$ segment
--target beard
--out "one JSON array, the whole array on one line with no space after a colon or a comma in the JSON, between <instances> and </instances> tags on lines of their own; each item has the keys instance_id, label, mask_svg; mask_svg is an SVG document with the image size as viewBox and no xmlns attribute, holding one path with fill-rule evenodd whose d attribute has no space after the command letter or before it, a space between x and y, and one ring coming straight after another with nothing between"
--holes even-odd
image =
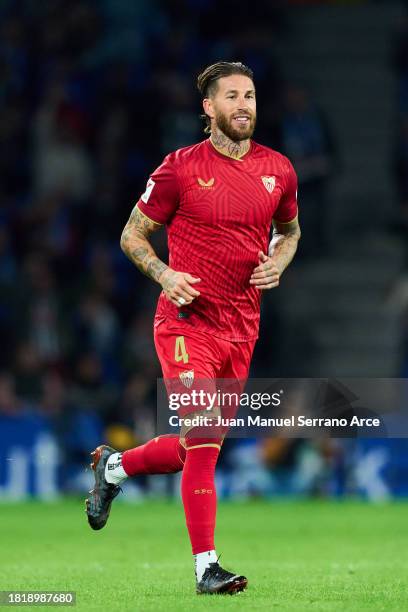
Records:
<instances>
[{"instance_id":1,"label":"beard","mask_svg":"<svg viewBox=\"0 0 408 612\"><path fill-rule=\"evenodd\" d=\"M244 113L250 117L248 125L235 128L232 123L233 118L228 118L223 112L217 111L215 117L215 121L217 128L223 132L230 140L237 143L252 137L256 124L256 115L249 115L249 113Z\"/></svg>"}]
</instances>

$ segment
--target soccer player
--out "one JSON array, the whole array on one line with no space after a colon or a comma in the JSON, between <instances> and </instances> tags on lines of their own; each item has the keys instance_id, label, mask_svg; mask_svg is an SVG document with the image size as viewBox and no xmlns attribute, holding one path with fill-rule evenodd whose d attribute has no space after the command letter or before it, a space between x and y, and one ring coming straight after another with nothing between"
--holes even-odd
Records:
<instances>
[{"instance_id":1,"label":"soccer player","mask_svg":"<svg viewBox=\"0 0 408 612\"><path fill-rule=\"evenodd\" d=\"M202 97L208 139L169 154L148 180L146 189L135 206L121 236L121 248L138 269L162 286L154 322L154 339L164 378L170 380L204 379L213 382L218 378L246 381L258 332L262 291L278 287L281 275L294 256L300 235L297 214L297 178L291 163L281 154L252 140L256 119L256 97L252 70L238 62L219 62L208 67L199 75L197 84ZM223 439L223 433L217 438L204 436L197 428L183 428L179 435L159 436L136 448L119 453L104 444L92 452L95 486L86 504L89 524L94 529L101 529L107 522L112 501L120 491L120 483L130 475L182 472L181 491L187 526L195 561L196 593L235 593L247 588L247 577L226 571L219 565L214 543L216 511L215 468ZM169 265L157 258L148 238L163 225L168 229Z\"/></svg>"}]
</instances>

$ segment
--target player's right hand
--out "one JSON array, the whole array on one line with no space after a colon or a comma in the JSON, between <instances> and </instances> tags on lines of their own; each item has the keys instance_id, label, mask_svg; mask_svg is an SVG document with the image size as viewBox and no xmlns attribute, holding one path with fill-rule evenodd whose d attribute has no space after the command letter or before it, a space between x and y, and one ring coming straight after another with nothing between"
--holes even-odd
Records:
<instances>
[{"instance_id":1,"label":"player's right hand","mask_svg":"<svg viewBox=\"0 0 408 612\"><path fill-rule=\"evenodd\" d=\"M167 268L160 277L159 281L165 294L166 298L179 308L190 304L194 299L200 295L200 292L195 289L191 286L198 283L202 280L194 277L188 273L175 271L170 268Z\"/></svg>"}]
</instances>

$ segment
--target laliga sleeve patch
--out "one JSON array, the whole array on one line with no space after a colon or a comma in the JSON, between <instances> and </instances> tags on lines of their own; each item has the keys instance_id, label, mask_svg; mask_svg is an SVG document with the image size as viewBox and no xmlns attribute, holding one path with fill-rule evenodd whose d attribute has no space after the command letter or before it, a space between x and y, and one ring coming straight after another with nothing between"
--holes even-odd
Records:
<instances>
[{"instance_id":1,"label":"laliga sleeve patch","mask_svg":"<svg viewBox=\"0 0 408 612\"><path fill-rule=\"evenodd\" d=\"M141 195L141 200L145 203L147 203L150 197L152 191L155 185L155 181L154 180L150 178L147 183L145 192Z\"/></svg>"}]
</instances>

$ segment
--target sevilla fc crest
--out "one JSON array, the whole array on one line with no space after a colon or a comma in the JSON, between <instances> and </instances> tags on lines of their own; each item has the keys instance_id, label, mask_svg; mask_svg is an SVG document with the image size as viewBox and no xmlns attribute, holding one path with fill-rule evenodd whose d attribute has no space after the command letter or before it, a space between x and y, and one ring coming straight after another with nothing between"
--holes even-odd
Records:
<instances>
[{"instance_id":1,"label":"sevilla fc crest","mask_svg":"<svg viewBox=\"0 0 408 612\"><path fill-rule=\"evenodd\" d=\"M275 186L276 181L275 176L262 176L261 178L263 183L265 187L269 193L273 193L272 192Z\"/></svg>"},{"instance_id":2,"label":"sevilla fc crest","mask_svg":"<svg viewBox=\"0 0 408 612\"><path fill-rule=\"evenodd\" d=\"M179 377L184 386L188 387L186 388L191 388L192 385L194 380L194 370L190 370L188 371L180 372Z\"/></svg>"}]
</instances>

